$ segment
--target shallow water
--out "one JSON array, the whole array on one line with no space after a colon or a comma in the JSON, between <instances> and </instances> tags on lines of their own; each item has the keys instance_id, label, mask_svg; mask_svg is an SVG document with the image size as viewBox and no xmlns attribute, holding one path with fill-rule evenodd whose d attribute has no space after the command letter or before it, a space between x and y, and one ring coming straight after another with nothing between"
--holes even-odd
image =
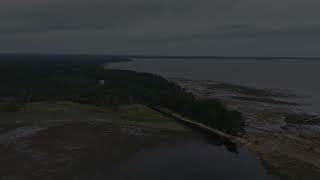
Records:
<instances>
[{"instance_id":1,"label":"shallow water","mask_svg":"<svg viewBox=\"0 0 320 180\"><path fill-rule=\"evenodd\" d=\"M223 147L219 147L200 142L195 141L193 142L183 143L168 147L160 147L152 151L141 152L131 159L117 168L112 172L111 179L153 179L157 180L168 179L180 179L189 180L200 179L204 180L208 179L261 179L259 180L268 179L277 179L266 174L266 170L261 165L259 161L250 153L241 149L239 154L233 154L229 152Z\"/></svg>"},{"instance_id":2,"label":"shallow water","mask_svg":"<svg viewBox=\"0 0 320 180\"><path fill-rule=\"evenodd\" d=\"M153 59L145 60L136 60L128 62L113 63L108 64L108 68L132 70L142 72L147 72L167 77L183 78L197 80L211 80L224 82L261 88L265 88L289 90L299 95L303 95L304 97L300 99L295 99L296 102L303 104L303 110L313 113L320 114L320 85L318 82L318 77L320 77L320 61L314 60L198 60L194 59L190 60L164 59Z\"/></svg>"},{"instance_id":3,"label":"shallow water","mask_svg":"<svg viewBox=\"0 0 320 180\"><path fill-rule=\"evenodd\" d=\"M15 136L12 132L16 132L20 128L8 130L4 135L11 134L15 139L14 141L0 142L0 179L12 178L21 179L81 179L85 180L89 179L96 180L104 179L125 180L138 179L142 180L157 179L186 179L253 179L277 179L273 176L269 176L260 161L251 153L241 148L237 149L235 145L229 144L224 147L224 141L217 137L201 133L191 132L182 132L152 131L145 129L149 132L142 136L128 133L120 124L111 124L73 123L71 124L60 125L41 130L34 134L29 134L25 136ZM130 128L138 128L145 132L144 127L132 127Z\"/></svg>"}]
</instances>

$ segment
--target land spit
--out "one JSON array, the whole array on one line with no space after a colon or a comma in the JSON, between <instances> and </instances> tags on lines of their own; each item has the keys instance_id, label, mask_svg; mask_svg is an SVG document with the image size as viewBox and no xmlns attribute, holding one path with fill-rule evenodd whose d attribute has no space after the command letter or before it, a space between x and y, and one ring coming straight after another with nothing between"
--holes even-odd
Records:
<instances>
[{"instance_id":1,"label":"land spit","mask_svg":"<svg viewBox=\"0 0 320 180\"><path fill-rule=\"evenodd\" d=\"M289 101L299 96L288 92L277 90L258 89L229 84L213 81L196 81L178 78L169 79L195 95L199 98L204 98L215 99L220 101L230 108L241 112L245 118L246 124L245 131L238 137L228 136L240 145L245 147L256 154L265 164L269 169L282 177L289 179L320 179L320 125L319 116L313 114L311 115L304 112L299 108L299 104Z\"/></svg>"}]
</instances>

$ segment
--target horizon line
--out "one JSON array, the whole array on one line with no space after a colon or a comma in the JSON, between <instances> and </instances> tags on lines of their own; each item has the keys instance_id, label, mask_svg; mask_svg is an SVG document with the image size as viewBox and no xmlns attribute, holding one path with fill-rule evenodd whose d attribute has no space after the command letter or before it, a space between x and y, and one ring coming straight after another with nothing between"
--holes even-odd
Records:
<instances>
[{"instance_id":1,"label":"horizon line","mask_svg":"<svg viewBox=\"0 0 320 180\"><path fill-rule=\"evenodd\" d=\"M260 60L258 59L265 60L279 59L292 60L320 60L320 57L316 56L247 56L249 55L241 56L232 56L218 55L220 56L214 55L207 55L203 56L199 55L165 55L143 54L96 54L66 53L0 53L0 55L33 55L37 56L38 55L40 56L44 55L61 56L104 56L113 57L133 59L231 59L242 59L255 60L253 59Z\"/></svg>"}]
</instances>

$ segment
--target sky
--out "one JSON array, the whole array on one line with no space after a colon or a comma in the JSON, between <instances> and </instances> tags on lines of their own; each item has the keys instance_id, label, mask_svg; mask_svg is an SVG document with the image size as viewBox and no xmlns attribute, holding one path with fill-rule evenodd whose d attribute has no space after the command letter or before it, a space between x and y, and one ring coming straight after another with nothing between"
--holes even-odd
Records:
<instances>
[{"instance_id":1,"label":"sky","mask_svg":"<svg viewBox=\"0 0 320 180\"><path fill-rule=\"evenodd\" d=\"M320 0L315 0L0 0L0 52L45 53L117 54L148 54L171 55L227 55L289 56L320 56Z\"/></svg>"}]
</instances>

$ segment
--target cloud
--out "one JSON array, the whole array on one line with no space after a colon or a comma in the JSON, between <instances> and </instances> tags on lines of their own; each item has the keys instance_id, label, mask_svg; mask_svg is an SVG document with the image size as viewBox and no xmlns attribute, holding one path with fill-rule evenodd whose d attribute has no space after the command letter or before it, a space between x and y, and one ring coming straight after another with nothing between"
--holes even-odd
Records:
<instances>
[{"instance_id":1,"label":"cloud","mask_svg":"<svg viewBox=\"0 0 320 180\"><path fill-rule=\"evenodd\" d=\"M111 51L122 49L123 52L135 50L141 52L151 48L155 51L172 51L168 48L177 47L186 42L182 49L207 49L204 44L217 42L225 44L246 38L255 39L256 47L266 48L261 45L266 39L271 38L276 42L278 38L281 42L285 39L305 39L309 41L312 36L315 42L319 42L320 31L318 22L320 1L316 0L195 0L73 0L1 0L0 5L0 51L30 51L29 47L42 51L90 51L95 52L99 49L111 49ZM191 42L207 42L194 47ZM291 46L289 40L287 49L295 50ZM33 43L28 46L26 42ZM88 47L88 41L91 46L93 48ZM64 45L60 46L62 41Z\"/></svg>"}]
</instances>

